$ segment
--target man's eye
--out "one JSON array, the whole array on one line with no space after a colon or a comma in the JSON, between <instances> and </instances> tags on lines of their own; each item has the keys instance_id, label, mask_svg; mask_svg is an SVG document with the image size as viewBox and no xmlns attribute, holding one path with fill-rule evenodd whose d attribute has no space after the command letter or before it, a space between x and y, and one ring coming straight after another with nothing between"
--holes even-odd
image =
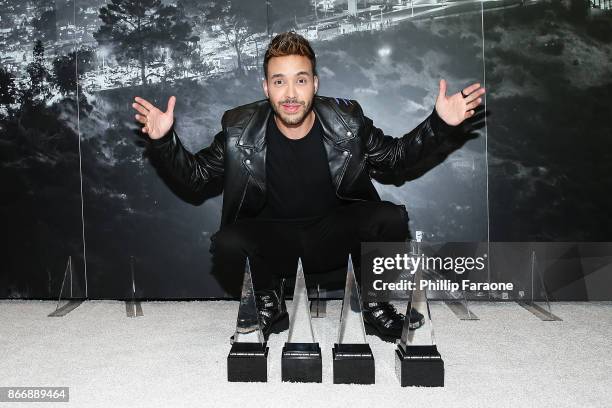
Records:
<instances>
[{"instance_id":1,"label":"man's eye","mask_svg":"<svg viewBox=\"0 0 612 408\"><path fill-rule=\"evenodd\" d=\"M307 81L306 79L299 79L298 82L303 84L304 83L308 82Z\"/></svg>"},{"instance_id":2,"label":"man's eye","mask_svg":"<svg viewBox=\"0 0 612 408\"><path fill-rule=\"evenodd\" d=\"M277 80L274 82L277 86L278 85L282 84L282 80Z\"/></svg>"}]
</instances>

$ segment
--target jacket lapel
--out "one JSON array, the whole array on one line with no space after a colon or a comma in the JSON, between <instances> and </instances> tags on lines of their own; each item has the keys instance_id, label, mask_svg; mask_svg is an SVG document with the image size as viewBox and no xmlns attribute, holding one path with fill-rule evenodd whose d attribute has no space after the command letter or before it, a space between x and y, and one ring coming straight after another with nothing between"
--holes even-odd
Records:
<instances>
[{"instance_id":1,"label":"jacket lapel","mask_svg":"<svg viewBox=\"0 0 612 408\"><path fill-rule=\"evenodd\" d=\"M268 100L264 100L256 109L244 127L240 136L237 142L237 147L243 152L242 164L251 176L253 180L261 190L265 192L266 187L266 183L265 179L266 175L265 161L266 157L266 147L265 138L268 121L272 111L270 106Z\"/></svg>"},{"instance_id":2,"label":"jacket lapel","mask_svg":"<svg viewBox=\"0 0 612 408\"><path fill-rule=\"evenodd\" d=\"M338 196L343 175L351 157L351 153L347 142L355 138L358 131L357 127L351 127L344 119L335 106L331 98L319 96L315 96L313 104L313 108L322 125L324 134L324 142L327 153L330 172L333 183Z\"/></svg>"}]
</instances>

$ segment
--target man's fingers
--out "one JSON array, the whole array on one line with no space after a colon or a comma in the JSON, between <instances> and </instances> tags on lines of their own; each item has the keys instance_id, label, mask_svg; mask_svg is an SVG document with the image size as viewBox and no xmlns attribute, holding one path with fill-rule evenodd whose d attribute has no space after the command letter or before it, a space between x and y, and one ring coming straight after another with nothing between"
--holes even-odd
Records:
<instances>
[{"instance_id":1,"label":"man's fingers","mask_svg":"<svg viewBox=\"0 0 612 408\"><path fill-rule=\"evenodd\" d=\"M479 97L477 100L467 104L466 106L466 110L474 109L475 108L480 104L481 100Z\"/></svg>"},{"instance_id":2,"label":"man's fingers","mask_svg":"<svg viewBox=\"0 0 612 408\"><path fill-rule=\"evenodd\" d=\"M146 117L142 115L136 114L135 117L136 120L143 124L145 124L147 121Z\"/></svg>"},{"instance_id":3,"label":"man's fingers","mask_svg":"<svg viewBox=\"0 0 612 408\"><path fill-rule=\"evenodd\" d=\"M141 130L143 133L147 133L148 131L148 130L146 126L141 129Z\"/></svg>"},{"instance_id":4,"label":"man's fingers","mask_svg":"<svg viewBox=\"0 0 612 408\"><path fill-rule=\"evenodd\" d=\"M475 91L480 87L480 83L475 83L463 89L463 94L467 96L471 94L471 93Z\"/></svg>"},{"instance_id":5,"label":"man's fingers","mask_svg":"<svg viewBox=\"0 0 612 408\"><path fill-rule=\"evenodd\" d=\"M144 115L148 114L150 112L145 107L138 103L133 103L132 106L135 109L140 113Z\"/></svg>"},{"instance_id":6,"label":"man's fingers","mask_svg":"<svg viewBox=\"0 0 612 408\"><path fill-rule=\"evenodd\" d=\"M156 109L155 106L146 100L142 98L138 97L135 97L135 101L137 102L146 108L146 109L151 110Z\"/></svg>"},{"instance_id":7,"label":"man's fingers","mask_svg":"<svg viewBox=\"0 0 612 408\"><path fill-rule=\"evenodd\" d=\"M479 88L480 88L480 83L475 83L467 87L467 90L464 92L468 95L475 91Z\"/></svg>"},{"instance_id":8,"label":"man's fingers","mask_svg":"<svg viewBox=\"0 0 612 408\"><path fill-rule=\"evenodd\" d=\"M176 101L176 98L173 96L171 96L168 101L166 113L173 114L174 109Z\"/></svg>"},{"instance_id":9,"label":"man's fingers","mask_svg":"<svg viewBox=\"0 0 612 408\"><path fill-rule=\"evenodd\" d=\"M439 84L439 91L438 98L441 98L445 96L446 95L447 87L446 81L444 79L440 79Z\"/></svg>"},{"instance_id":10,"label":"man's fingers","mask_svg":"<svg viewBox=\"0 0 612 408\"><path fill-rule=\"evenodd\" d=\"M477 99L481 99L479 97L484 94L484 89L482 88L480 88L480 90L475 92L464 98L464 99L466 103L469 103Z\"/></svg>"}]
</instances>

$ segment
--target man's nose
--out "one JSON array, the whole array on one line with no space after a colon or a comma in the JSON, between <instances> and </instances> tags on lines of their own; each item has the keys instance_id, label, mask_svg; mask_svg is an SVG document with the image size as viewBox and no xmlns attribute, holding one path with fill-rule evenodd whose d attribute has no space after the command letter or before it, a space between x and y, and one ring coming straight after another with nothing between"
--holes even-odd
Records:
<instances>
[{"instance_id":1,"label":"man's nose","mask_svg":"<svg viewBox=\"0 0 612 408\"><path fill-rule=\"evenodd\" d=\"M294 99L297 97L295 85L291 82L289 82L287 87L286 94L286 98L289 99Z\"/></svg>"}]
</instances>

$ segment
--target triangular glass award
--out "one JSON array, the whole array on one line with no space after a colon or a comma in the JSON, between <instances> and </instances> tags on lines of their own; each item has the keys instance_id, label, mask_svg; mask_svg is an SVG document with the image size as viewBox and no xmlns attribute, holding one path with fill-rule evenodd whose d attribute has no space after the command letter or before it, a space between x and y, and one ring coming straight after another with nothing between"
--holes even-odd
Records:
<instances>
[{"instance_id":1,"label":"triangular glass award","mask_svg":"<svg viewBox=\"0 0 612 408\"><path fill-rule=\"evenodd\" d=\"M298 264L295 282L290 320L288 339L284 346L282 351L281 372L282 381L299 382L322 382L322 365L321 350L319 345L315 340L312 325L306 284L301 259L298 259Z\"/></svg>"},{"instance_id":2,"label":"triangular glass award","mask_svg":"<svg viewBox=\"0 0 612 408\"><path fill-rule=\"evenodd\" d=\"M349 255L345 289L341 312L338 341L332 349L333 363L333 376L335 384L373 384L375 380L375 366L373 354L369 345L366 340L362 311L362 304L353 266L351 255Z\"/></svg>"},{"instance_id":3,"label":"triangular glass award","mask_svg":"<svg viewBox=\"0 0 612 408\"><path fill-rule=\"evenodd\" d=\"M83 303L83 301L87 299L87 278L86 273L84 276L74 273L73 266L72 256L68 256L67 262L55 310L48 315L48 317L62 317L66 315ZM60 305L63 301L67 301L61 307Z\"/></svg>"},{"instance_id":4,"label":"triangular glass award","mask_svg":"<svg viewBox=\"0 0 612 408\"><path fill-rule=\"evenodd\" d=\"M527 293L531 293L531 300L522 300L517 303L543 321L560 321L562 319L552 313L551 306L548 295L548 291L536 257L536 249L531 249L530 266L531 288L526 291ZM580 253L575 253L575 259L581 259ZM572 249L577 252L579 247L573 247Z\"/></svg>"},{"instance_id":5,"label":"triangular glass award","mask_svg":"<svg viewBox=\"0 0 612 408\"><path fill-rule=\"evenodd\" d=\"M410 329L410 319L405 318L400 343L402 345L435 345L435 340L429 305L425 288L421 289L420 284L423 278L423 274L421 268L417 268L414 278L415 289L409 295L409 299L406 312L406 316L410 316L411 308L424 317L424 324L417 330Z\"/></svg>"},{"instance_id":6,"label":"triangular glass award","mask_svg":"<svg viewBox=\"0 0 612 408\"><path fill-rule=\"evenodd\" d=\"M290 316L290 322L288 338L288 343L315 343L314 335L312 325L306 285L301 259L298 259L298 264L295 283L292 306L292 310Z\"/></svg>"},{"instance_id":7,"label":"triangular glass award","mask_svg":"<svg viewBox=\"0 0 612 408\"><path fill-rule=\"evenodd\" d=\"M340 324L337 344L366 344L366 337L362 311L362 303L355 276L351 255L349 255L347 272L344 295L341 312Z\"/></svg>"},{"instance_id":8,"label":"triangular glass award","mask_svg":"<svg viewBox=\"0 0 612 408\"><path fill-rule=\"evenodd\" d=\"M248 258L246 260L242 291L239 308L234 341L228 357L228 381L233 382L267 382L267 361L268 349L261 329L252 281L250 266Z\"/></svg>"},{"instance_id":9,"label":"triangular glass award","mask_svg":"<svg viewBox=\"0 0 612 408\"><path fill-rule=\"evenodd\" d=\"M265 342L263 333L261 329L255 297L249 261L247 257L246 261L240 302L237 319L236 330L234 337L234 342L249 343L258 343L262 344Z\"/></svg>"},{"instance_id":10,"label":"triangular glass award","mask_svg":"<svg viewBox=\"0 0 612 408\"><path fill-rule=\"evenodd\" d=\"M418 266L413 276L414 289L410 293L401 337L396 350L396 373L400 382L401 386L444 386L444 364L435 344L432 321L425 287L420 287L423 276L422 269ZM410 315L423 315L424 324L416 330L410 328Z\"/></svg>"}]
</instances>

